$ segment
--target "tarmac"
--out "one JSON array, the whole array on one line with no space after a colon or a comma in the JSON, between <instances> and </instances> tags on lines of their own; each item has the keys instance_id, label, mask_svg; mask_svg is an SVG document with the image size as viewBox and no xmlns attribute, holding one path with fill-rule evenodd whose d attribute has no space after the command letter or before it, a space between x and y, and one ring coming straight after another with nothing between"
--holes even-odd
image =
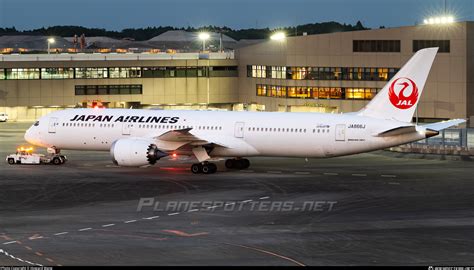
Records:
<instances>
[{"instance_id":1,"label":"tarmac","mask_svg":"<svg viewBox=\"0 0 474 270\"><path fill-rule=\"evenodd\" d=\"M0 161L0 265L199 265L284 265L293 266L316 265L472 265L474 256L474 163L469 161L425 159L406 157L400 154L392 155L382 151L345 157L321 159L250 158L251 166L245 170L227 170L220 161L216 175L193 175L189 168L193 160L182 157L160 160L156 166L143 168L123 168L114 166L108 152L62 151L70 159L65 165L10 165ZM0 157L13 153L17 146L25 144L23 134L29 123L0 123Z\"/></svg>"}]
</instances>

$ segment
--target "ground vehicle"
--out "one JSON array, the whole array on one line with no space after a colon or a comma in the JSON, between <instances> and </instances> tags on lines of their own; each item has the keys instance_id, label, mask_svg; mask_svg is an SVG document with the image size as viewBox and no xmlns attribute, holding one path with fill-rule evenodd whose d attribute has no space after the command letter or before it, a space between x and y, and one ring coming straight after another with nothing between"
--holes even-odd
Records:
<instances>
[{"instance_id":1,"label":"ground vehicle","mask_svg":"<svg viewBox=\"0 0 474 270\"><path fill-rule=\"evenodd\" d=\"M32 153L34 148L27 148L21 147L17 149L16 154L11 154L6 157L7 163L11 165L20 164L49 164L60 165L66 162L67 158L66 156L54 153L48 155L38 154Z\"/></svg>"},{"instance_id":2,"label":"ground vehicle","mask_svg":"<svg viewBox=\"0 0 474 270\"><path fill-rule=\"evenodd\" d=\"M0 122L7 122L8 120L8 114L1 112L0 113Z\"/></svg>"}]
</instances>

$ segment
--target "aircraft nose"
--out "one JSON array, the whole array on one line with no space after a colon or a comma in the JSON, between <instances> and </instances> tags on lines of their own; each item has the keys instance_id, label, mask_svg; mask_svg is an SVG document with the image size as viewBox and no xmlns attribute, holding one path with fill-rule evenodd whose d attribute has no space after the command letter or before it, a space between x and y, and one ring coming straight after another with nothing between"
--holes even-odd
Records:
<instances>
[{"instance_id":1,"label":"aircraft nose","mask_svg":"<svg viewBox=\"0 0 474 270\"><path fill-rule=\"evenodd\" d=\"M31 128L29 128L25 133L24 138L28 143L33 144L33 138Z\"/></svg>"}]
</instances>

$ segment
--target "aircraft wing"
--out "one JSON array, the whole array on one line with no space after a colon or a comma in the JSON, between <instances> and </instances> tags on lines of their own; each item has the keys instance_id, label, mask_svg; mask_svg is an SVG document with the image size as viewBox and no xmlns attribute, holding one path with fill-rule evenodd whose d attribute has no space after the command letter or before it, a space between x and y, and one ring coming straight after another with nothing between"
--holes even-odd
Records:
<instances>
[{"instance_id":1,"label":"aircraft wing","mask_svg":"<svg viewBox=\"0 0 474 270\"><path fill-rule=\"evenodd\" d=\"M187 128L185 129L175 130L171 130L164 133L158 136L154 137L156 141L159 148L166 150L175 150L185 145L199 146L206 145L212 145L224 147L228 148L232 147L232 142L235 137L229 138L225 136L219 136L207 134L205 135L202 134L198 135L191 133L192 128Z\"/></svg>"},{"instance_id":2,"label":"aircraft wing","mask_svg":"<svg viewBox=\"0 0 474 270\"><path fill-rule=\"evenodd\" d=\"M453 119L451 120L443 121L435 123L423 125L421 126L426 128L437 131L440 131L444 129L464 123L467 120L461 119Z\"/></svg>"}]
</instances>

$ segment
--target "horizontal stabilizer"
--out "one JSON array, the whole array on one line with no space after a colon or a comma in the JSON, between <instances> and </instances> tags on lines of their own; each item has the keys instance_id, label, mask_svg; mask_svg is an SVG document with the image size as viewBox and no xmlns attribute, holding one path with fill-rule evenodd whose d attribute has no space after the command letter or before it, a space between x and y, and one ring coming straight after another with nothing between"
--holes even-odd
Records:
<instances>
[{"instance_id":1,"label":"horizontal stabilizer","mask_svg":"<svg viewBox=\"0 0 474 270\"><path fill-rule=\"evenodd\" d=\"M416 126L402 126L394 128L393 128L379 133L374 136L378 137L386 137L399 135L403 134L416 132Z\"/></svg>"},{"instance_id":2,"label":"horizontal stabilizer","mask_svg":"<svg viewBox=\"0 0 474 270\"><path fill-rule=\"evenodd\" d=\"M435 123L423 125L421 126L424 127L427 129L435 130L436 131L440 131L447 128L461 124L466 122L466 120L462 119L451 119L453 120L449 120Z\"/></svg>"}]
</instances>

